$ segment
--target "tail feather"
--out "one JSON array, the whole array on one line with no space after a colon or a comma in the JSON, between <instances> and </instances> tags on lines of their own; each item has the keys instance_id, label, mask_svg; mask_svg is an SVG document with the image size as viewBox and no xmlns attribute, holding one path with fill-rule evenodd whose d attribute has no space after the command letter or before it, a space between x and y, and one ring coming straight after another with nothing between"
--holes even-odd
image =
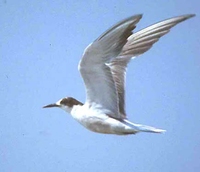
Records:
<instances>
[{"instance_id":1,"label":"tail feather","mask_svg":"<svg viewBox=\"0 0 200 172\"><path fill-rule=\"evenodd\" d=\"M160 129L153 127L145 125L139 124L135 124L127 120L125 120L123 121L136 131L139 132L144 132L159 133L165 133L166 131L167 130Z\"/></svg>"},{"instance_id":2,"label":"tail feather","mask_svg":"<svg viewBox=\"0 0 200 172\"><path fill-rule=\"evenodd\" d=\"M158 133L162 133L166 132L166 130L160 129L154 127L143 125L138 125L138 127L139 131L146 132Z\"/></svg>"}]
</instances>

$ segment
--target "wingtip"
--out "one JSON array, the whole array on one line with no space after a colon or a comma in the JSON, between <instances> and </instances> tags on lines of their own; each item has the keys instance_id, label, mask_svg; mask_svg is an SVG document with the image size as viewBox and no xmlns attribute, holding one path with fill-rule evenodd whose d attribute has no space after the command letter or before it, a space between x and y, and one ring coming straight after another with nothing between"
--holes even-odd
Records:
<instances>
[{"instance_id":1,"label":"wingtip","mask_svg":"<svg viewBox=\"0 0 200 172\"><path fill-rule=\"evenodd\" d=\"M188 14L188 18L195 17L197 15L195 14Z\"/></svg>"},{"instance_id":2,"label":"wingtip","mask_svg":"<svg viewBox=\"0 0 200 172\"><path fill-rule=\"evenodd\" d=\"M143 14L137 14L132 16L129 18L136 19L138 24L139 20L140 21L143 16Z\"/></svg>"},{"instance_id":3,"label":"wingtip","mask_svg":"<svg viewBox=\"0 0 200 172\"><path fill-rule=\"evenodd\" d=\"M182 16L186 19L188 19L196 16L196 14L189 14Z\"/></svg>"},{"instance_id":4,"label":"wingtip","mask_svg":"<svg viewBox=\"0 0 200 172\"><path fill-rule=\"evenodd\" d=\"M188 14L180 16L180 21L183 21L191 18L196 16L196 14ZM177 16L177 18L178 18L178 17Z\"/></svg>"},{"instance_id":5,"label":"wingtip","mask_svg":"<svg viewBox=\"0 0 200 172\"><path fill-rule=\"evenodd\" d=\"M137 14L133 16L140 18L140 20L143 16L143 14Z\"/></svg>"}]
</instances>

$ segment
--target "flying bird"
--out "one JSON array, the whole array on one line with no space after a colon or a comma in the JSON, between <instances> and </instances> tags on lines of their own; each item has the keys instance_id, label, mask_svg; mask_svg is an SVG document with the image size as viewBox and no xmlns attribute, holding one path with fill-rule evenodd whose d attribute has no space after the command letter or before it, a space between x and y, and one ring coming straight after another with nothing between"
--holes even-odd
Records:
<instances>
[{"instance_id":1,"label":"flying bird","mask_svg":"<svg viewBox=\"0 0 200 172\"><path fill-rule=\"evenodd\" d=\"M134 134L141 132L162 133L166 131L164 130L149 126L135 123L129 121L125 109L125 79L127 66L131 59L142 54L151 48L155 42L157 42L161 37L169 32L172 27L181 22L195 16L194 14L184 15L168 19L157 23L135 33L133 31L136 27L136 25L142 17L140 13L139 15L135 15L125 19L115 25L106 31L93 42L87 46L79 63L78 67L84 82L86 90L86 100L84 104L77 100L71 97L65 97L55 103L44 106L43 108L58 107L64 110L72 116L76 120L86 128L94 132L109 134L125 135Z\"/></svg>"}]
</instances>

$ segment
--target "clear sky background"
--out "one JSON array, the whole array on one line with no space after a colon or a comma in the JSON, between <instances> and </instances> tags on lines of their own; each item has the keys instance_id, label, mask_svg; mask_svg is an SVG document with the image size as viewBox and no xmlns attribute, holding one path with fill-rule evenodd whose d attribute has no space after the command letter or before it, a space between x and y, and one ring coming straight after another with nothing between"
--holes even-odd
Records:
<instances>
[{"instance_id":1,"label":"clear sky background","mask_svg":"<svg viewBox=\"0 0 200 172\"><path fill-rule=\"evenodd\" d=\"M0 0L0 7L0 129L0 172L7 172L92 172L120 172L125 171L130 172L177 172L200 171L200 57L200 2L196 0L172 0L162 1L158 0L122 1L69 1L65 0L49 1L36 0L32 1ZM129 66L127 76L127 92L126 99L128 117L131 121L161 128L168 130L165 134L154 134L142 133L137 135L123 136L97 134L89 131L84 128L63 111L59 109L42 109L42 106L56 101L66 96L73 96L84 103L85 97L84 85L77 68L78 63L86 46L94 40L103 32L118 21L135 14L145 14L135 30L138 30L157 22L175 16L194 12L197 16L178 25L174 28L146 53L132 61Z\"/></svg>"}]
</instances>

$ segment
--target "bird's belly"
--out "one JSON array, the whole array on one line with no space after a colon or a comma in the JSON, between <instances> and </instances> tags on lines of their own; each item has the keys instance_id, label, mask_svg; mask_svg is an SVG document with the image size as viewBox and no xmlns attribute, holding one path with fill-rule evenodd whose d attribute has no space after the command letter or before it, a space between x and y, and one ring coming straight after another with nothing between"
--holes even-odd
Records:
<instances>
[{"instance_id":1,"label":"bird's belly","mask_svg":"<svg viewBox=\"0 0 200 172\"><path fill-rule=\"evenodd\" d=\"M129 127L125 125L119 121L115 119L108 117L104 118L94 117L88 117L86 118L85 118L80 121L79 121L83 126L92 131L95 132L107 134L119 134L117 135L131 134L126 132L130 131L129 132L133 130Z\"/></svg>"},{"instance_id":2,"label":"bird's belly","mask_svg":"<svg viewBox=\"0 0 200 172\"><path fill-rule=\"evenodd\" d=\"M104 113L101 111L91 109L86 106L82 106L81 108L75 109L77 110L71 113L72 117L76 120L82 125L86 128L94 132L109 134L115 134L120 135L133 134L137 132L133 129L133 128L128 125L127 125L121 121L108 116Z\"/></svg>"},{"instance_id":3,"label":"bird's belly","mask_svg":"<svg viewBox=\"0 0 200 172\"><path fill-rule=\"evenodd\" d=\"M113 126L104 120L97 118L91 117L93 118L88 118L88 119L83 121L83 125L88 129L95 132L104 133L113 133Z\"/></svg>"}]
</instances>

